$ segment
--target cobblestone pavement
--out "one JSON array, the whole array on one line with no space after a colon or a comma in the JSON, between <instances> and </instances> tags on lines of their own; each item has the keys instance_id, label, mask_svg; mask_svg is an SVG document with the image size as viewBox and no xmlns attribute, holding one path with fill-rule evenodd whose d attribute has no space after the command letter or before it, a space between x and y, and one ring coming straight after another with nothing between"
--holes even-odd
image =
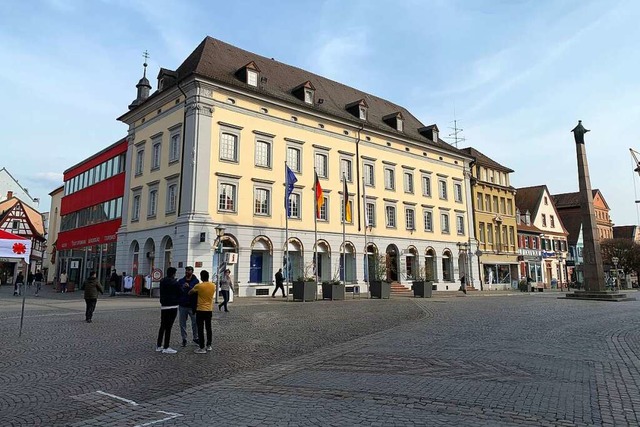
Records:
<instances>
[{"instance_id":1,"label":"cobblestone pavement","mask_svg":"<svg viewBox=\"0 0 640 427\"><path fill-rule=\"evenodd\" d=\"M157 302L132 298L101 298L92 325L82 322L82 303L75 294L34 301L38 306L29 305L23 338L17 339L19 305L0 288L0 334L6 342L0 349L0 425L150 426L244 425L456 425L505 426L640 425L640 302L611 303L557 300L558 294L491 294L494 298L465 297L423 299L397 298L386 301L360 299L337 302L286 303L279 299L245 299L233 304L230 314L215 313L213 354L197 355L184 350L173 356L153 353L153 341L158 322ZM174 343L180 338L174 327Z\"/></svg>"}]
</instances>

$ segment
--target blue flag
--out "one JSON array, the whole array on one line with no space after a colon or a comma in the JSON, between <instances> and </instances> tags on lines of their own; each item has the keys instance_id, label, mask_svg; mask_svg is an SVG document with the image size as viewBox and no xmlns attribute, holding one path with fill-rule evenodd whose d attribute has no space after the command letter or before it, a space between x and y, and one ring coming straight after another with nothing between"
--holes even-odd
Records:
<instances>
[{"instance_id":1,"label":"blue flag","mask_svg":"<svg viewBox=\"0 0 640 427\"><path fill-rule=\"evenodd\" d=\"M294 188L294 184L297 182L297 178L292 170L286 165L285 180L286 187L285 194L285 207L288 217L290 213L289 210L289 199L292 192Z\"/></svg>"}]
</instances>

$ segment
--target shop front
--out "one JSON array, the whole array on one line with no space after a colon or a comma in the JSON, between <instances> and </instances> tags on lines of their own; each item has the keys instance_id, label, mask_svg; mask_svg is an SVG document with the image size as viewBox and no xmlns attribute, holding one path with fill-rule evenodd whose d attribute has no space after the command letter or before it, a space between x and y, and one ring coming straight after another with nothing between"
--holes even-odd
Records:
<instances>
[{"instance_id":1,"label":"shop front","mask_svg":"<svg viewBox=\"0 0 640 427\"><path fill-rule=\"evenodd\" d=\"M517 289L519 276L518 271L518 263L516 255L504 255L484 254L481 258L481 267L484 289L490 290L507 289Z\"/></svg>"}]
</instances>

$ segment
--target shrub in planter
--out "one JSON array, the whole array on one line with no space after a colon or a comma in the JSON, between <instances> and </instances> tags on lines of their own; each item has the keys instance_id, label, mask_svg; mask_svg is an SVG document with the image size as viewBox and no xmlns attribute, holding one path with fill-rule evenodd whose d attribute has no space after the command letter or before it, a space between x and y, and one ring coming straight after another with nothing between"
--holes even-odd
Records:
<instances>
[{"instance_id":1,"label":"shrub in planter","mask_svg":"<svg viewBox=\"0 0 640 427\"><path fill-rule=\"evenodd\" d=\"M371 298L387 299L390 298L390 283L387 279L387 260L386 255L380 255L374 260L375 264L373 269L374 277L370 279L369 288Z\"/></svg>"},{"instance_id":2,"label":"shrub in planter","mask_svg":"<svg viewBox=\"0 0 640 427\"><path fill-rule=\"evenodd\" d=\"M338 281L333 280L331 281L326 281L322 282L322 299L339 300L345 300L345 285Z\"/></svg>"}]
</instances>

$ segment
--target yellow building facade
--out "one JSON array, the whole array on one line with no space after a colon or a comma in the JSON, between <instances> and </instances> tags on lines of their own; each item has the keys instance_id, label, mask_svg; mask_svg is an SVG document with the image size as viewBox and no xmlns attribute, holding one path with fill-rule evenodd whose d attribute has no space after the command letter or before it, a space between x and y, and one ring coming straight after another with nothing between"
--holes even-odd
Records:
<instances>
[{"instance_id":1,"label":"yellow building facade","mask_svg":"<svg viewBox=\"0 0 640 427\"><path fill-rule=\"evenodd\" d=\"M407 286L420 275L436 282L438 290L455 290L459 275L472 276L471 242L475 241L469 210L471 198L468 170L472 158L439 139L437 125L425 126L400 106L319 76L237 48L207 37L176 71L160 69L157 91L147 97L150 86L145 76L138 85L138 96L120 120L129 125L127 167L122 225L118 235L117 271L130 271L134 264L142 274L157 268L192 266L214 272L219 263L228 262L239 296L268 295L273 288L274 275L285 263L285 254L290 254L285 273L290 281L318 270L319 281L338 279L366 290L365 256L386 255L386 278ZM285 208L285 167L292 169L296 179L289 203L289 217ZM343 176L346 182L352 217L343 227ZM316 219L314 186L316 173L323 192L323 205ZM216 228L224 227L220 257Z\"/></svg>"},{"instance_id":2,"label":"yellow building facade","mask_svg":"<svg viewBox=\"0 0 640 427\"><path fill-rule=\"evenodd\" d=\"M481 289L495 290L512 288L518 282L518 256L515 199L516 190L510 185L510 175L514 171L505 167L473 148L466 148L461 150L476 159L472 167L472 192L475 235L478 240L478 249L475 254L478 259L478 277L480 281Z\"/></svg>"}]
</instances>

